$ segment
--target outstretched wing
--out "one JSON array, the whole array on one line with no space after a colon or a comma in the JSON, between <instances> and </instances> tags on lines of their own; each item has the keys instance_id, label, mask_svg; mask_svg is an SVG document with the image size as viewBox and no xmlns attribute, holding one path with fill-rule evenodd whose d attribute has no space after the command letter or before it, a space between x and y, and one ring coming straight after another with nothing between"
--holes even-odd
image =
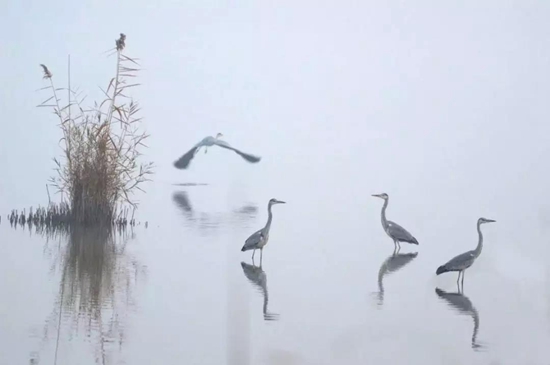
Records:
<instances>
[{"instance_id":1,"label":"outstretched wing","mask_svg":"<svg viewBox=\"0 0 550 365\"><path fill-rule=\"evenodd\" d=\"M182 156L176 161L174 162L174 166L179 169L186 169L195 155L197 151L201 146L208 145L209 139L214 139L211 137L206 137L198 143L191 149Z\"/></svg>"},{"instance_id":2,"label":"outstretched wing","mask_svg":"<svg viewBox=\"0 0 550 365\"><path fill-rule=\"evenodd\" d=\"M414 243L418 244L418 242L415 237L414 237L405 229L398 224L394 222L390 221L388 221L388 230L391 237L398 240L399 241L405 242Z\"/></svg>"},{"instance_id":3,"label":"outstretched wing","mask_svg":"<svg viewBox=\"0 0 550 365\"><path fill-rule=\"evenodd\" d=\"M254 249L263 239L263 228L262 228L251 235L245 242L244 247L243 245L243 250L247 250Z\"/></svg>"},{"instance_id":4,"label":"outstretched wing","mask_svg":"<svg viewBox=\"0 0 550 365\"><path fill-rule=\"evenodd\" d=\"M243 152L231 146L226 142L218 139L216 139L213 143L223 148L225 148L231 150L235 152L247 161L252 163L256 163L260 161L261 157L246 153Z\"/></svg>"},{"instance_id":5,"label":"outstretched wing","mask_svg":"<svg viewBox=\"0 0 550 365\"><path fill-rule=\"evenodd\" d=\"M187 152L177 160L174 163L174 167L178 168L179 169L186 169L189 165L195 154L199 146L196 146Z\"/></svg>"}]
</instances>

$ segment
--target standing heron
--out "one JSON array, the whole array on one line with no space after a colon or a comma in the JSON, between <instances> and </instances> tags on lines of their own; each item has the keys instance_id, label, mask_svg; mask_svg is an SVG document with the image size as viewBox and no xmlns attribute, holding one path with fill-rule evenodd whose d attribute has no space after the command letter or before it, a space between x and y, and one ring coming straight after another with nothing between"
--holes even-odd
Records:
<instances>
[{"instance_id":1,"label":"standing heron","mask_svg":"<svg viewBox=\"0 0 550 365\"><path fill-rule=\"evenodd\" d=\"M435 274L439 275L446 272L458 271L457 286L459 283L460 277L462 273L462 287L464 280L464 271L470 267L481 253L483 246L483 236L480 228L481 224L495 222L495 220L487 219L482 217L477 220L477 229L479 237L478 244L474 250L468 251L457 256L448 261L447 263L438 267Z\"/></svg>"},{"instance_id":2,"label":"standing heron","mask_svg":"<svg viewBox=\"0 0 550 365\"><path fill-rule=\"evenodd\" d=\"M384 204L381 211L381 217L382 225L384 230L390 238L394 241L394 245L400 249L400 242L405 242L418 245L419 244L416 238L411 235L408 231L396 223L386 219L386 214L385 214L387 206L388 206L389 198L388 194L383 193L381 194L374 194L371 196L380 198L384 200Z\"/></svg>"},{"instance_id":3,"label":"standing heron","mask_svg":"<svg viewBox=\"0 0 550 365\"><path fill-rule=\"evenodd\" d=\"M272 206L276 204L283 204L287 203L273 198L268 201L268 219L265 227L257 231L250 236L245 242L241 250L242 252L250 250L254 250L253 252L252 259L254 259L255 250L260 248L261 254L260 263L263 255L263 247L267 244L269 237L269 233L272 221Z\"/></svg>"},{"instance_id":4,"label":"standing heron","mask_svg":"<svg viewBox=\"0 0 550 365\"><path fill-rule=\"evenodd\" d=\"M207 149L208 147L216 145L223 148L228 149L233 151L239 155L247 161L252 163L256 163L260 161L261 157L245 153L231 146L226 142L218 138L224 136L219 132L216 137L208 136L204 138L191 149L182 156L176 161L174 162L174 166L179 169L184 169L188 168L189 164L196 154L201 147L205 147L205 153L207 153Z\"/></svg>"}]
</instances>

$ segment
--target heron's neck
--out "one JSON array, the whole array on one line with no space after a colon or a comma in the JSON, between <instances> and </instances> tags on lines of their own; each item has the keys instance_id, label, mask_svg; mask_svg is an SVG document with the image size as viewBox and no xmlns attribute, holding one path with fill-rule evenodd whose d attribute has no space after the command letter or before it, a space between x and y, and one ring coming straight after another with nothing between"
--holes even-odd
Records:
<instances>
[{"instance_id":1,"label":"heron's neck","mask_svg":"<svg viewBox=\"0 0 550 365\"><path fill-rule=\"evenodd\" d=\"M388 205L389 199L385 199L384 204L381 211L381 218L383 227L386 227L387 223L386 214L386 209Z\"/></svg>"},{"instance_id":2,"label":"heron's neck","mask_svg":"<svg viewBox=\"0 0 550 365\"><path fill-rule=\"evenodd\" d=\"M475 250L475 253L476 257L479 256L482 250L483 246L483 236L480 227L481 227L481 223L480 221L477 225L477 229L479 237L478 244Z\"/></svg>"},{"instance_id":3,"label":"heron's neck","mask_svg":"<svg viewBox=\"0 0 550 365\"><path fill-rule=\"evenodd\" d=\"M268 219L266 224L266 228L269 228L271 224L273 215L272 214L272 205L270 204L268 204Z\"/></svg>"}]
</instances>

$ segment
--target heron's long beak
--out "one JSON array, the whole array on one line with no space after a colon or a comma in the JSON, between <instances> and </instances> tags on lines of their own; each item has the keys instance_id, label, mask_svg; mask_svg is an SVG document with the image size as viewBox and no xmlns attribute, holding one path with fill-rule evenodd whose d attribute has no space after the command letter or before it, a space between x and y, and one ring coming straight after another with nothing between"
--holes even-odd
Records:
<instances>
[{"instance_id":1,"label":"heron's long beak","mask_svg":"<svg viewBox=\"0 0 550 365\"><path fill-rule=\"evenodd\" d=\"M376 197L381 198L381 195L379 194L372 194L373 197Z\"/></svg>"},{"instance_id":2,"label":"heron's long beak","mask_svg":"<svg viewBox=\"0 0 550 365\"><path fill-rule=\"evenodd\" d=\"M486 222L496 222L496 220L488 219L486 219Z\"/></svg>"},{"instance_id":3,"label":"heron's long beak","mask_svg":"<svg viewBox=\"0 0 550 365\"><path fill-rule=\"evenodd\" d=\"M286 204L286 202L284 201L277 200L276 203L279 204Z\"/></svg>"}]
</instances>

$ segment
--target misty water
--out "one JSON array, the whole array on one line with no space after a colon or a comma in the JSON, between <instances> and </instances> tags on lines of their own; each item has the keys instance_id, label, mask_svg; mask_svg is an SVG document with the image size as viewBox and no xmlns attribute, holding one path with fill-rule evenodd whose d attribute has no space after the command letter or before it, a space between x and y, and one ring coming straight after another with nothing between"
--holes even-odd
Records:
<instances>
[{"instance_id":1,"label":"misty water","mask_svg":"<svg viewBox=\"0 0 550 365\"><path fill-rule=\"evenodd\" d=\"M336 173L343 166L332 161L310 160L310 169L297 169L289 176L269 158L256 165L248 164L232 153L214 148L196 157L190 172L181 172L179 180L151 182L139 214L141 224L110 236L95 230L76 230L68 234L47 235L26 227L11 228L4 216L1 225L0 266L5 274L0 278L2 327L0 331L1 363L114 364L184 363L205 364L351 364L366 363L432 364L449 363L494 364L543 363L549 354L546 344L550 337L550 295L547 266L544 213L522 210L522 186L515 187L510 194L477 190L472 179L449 188L454 195L435 188L439 181L422 188L397 176L383 188L380 170L371 178L352 180ZM457 254L475 247L477 243L476 221L480 215L498 220L482 227L486 244L479 259L466 274L463 295L456 294L456 273L435 276L435 268ZM383 201L369 195L383 191L390 195L387 217L403 225L418 238L420 246L405 244L397 255L379 220ZM270 241L264 251L261 269L258 255L251 261L251 252L240 252L244 239L266 223L268 201L272 196L288 203L274 206ZM356 166L376 164L357 155ZM200 173L208 177L202 180L185 180Z\"/></svg>"}]
</instances>

